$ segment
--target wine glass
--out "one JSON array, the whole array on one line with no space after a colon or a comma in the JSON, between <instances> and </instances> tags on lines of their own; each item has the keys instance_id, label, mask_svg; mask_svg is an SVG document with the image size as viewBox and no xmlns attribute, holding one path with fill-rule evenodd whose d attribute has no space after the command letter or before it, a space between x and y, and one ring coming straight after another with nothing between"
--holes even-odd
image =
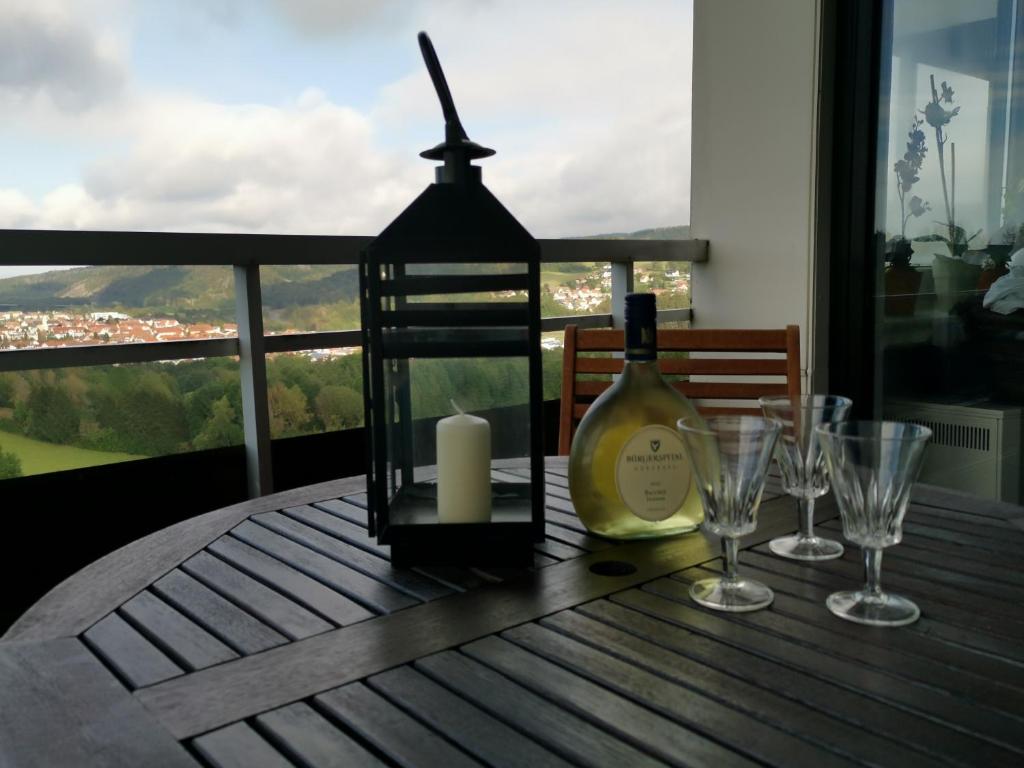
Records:
<instances>
[{"instance_id":1,"label":"wine glass","mask_svg":"<svg viewBox=\"0 0 1024 768\"><path fill-rule=\"evenodd\" d=\"M862 590L835 592L825 601L833 614L850 621L875 626L902 626L916 621L920 614L918 606L905 597L882 591L880 584L882 548L900 543L902 536L901 527L909 502L912 485L920 470L926 444L932 433L930 429L919 425L896 422L854 421L820 425L816 428L842 518L844 537L862 547L865 565L866 585Z\"/></svg>"},{"instance_id":2,"label":"wine glass","mask_svg":"<svg viewBox=\"0 0 1024 768\"><path fill-rule=\"evenodd\" d=\"M817 561L839 558L844 552L841 542L815 535L813 529L815 499L827 493L830 486L814 429L817 425L844 421L853 402L842 396L808 394L792 400L788 397L761 397L759 402L766 417L781 420L783 427L776 454L783 478L783 486L786 492L797 499L799 511L799 533L772 539L768 546L774 554L786 558L805 561Z\"/></svg>"},{"instance_id":3,"label":"wine glass","mask_svg":"<svg viewBox=\"0 0 1024 768\"><path fill-rule=\"evenodd\" d=\"M698 604L717 610L736 612L752 611L768 606L775 597L770 588L758 581L737 576L738 537L754 532L756 525L756 515L775 444L782 427L778 421L754 416L723 416L708 418L701 423L682 419L678 423L687 455L691 462L705 514L703 526L706 531L721 536L725 568L723 576L700 580L691 585L690 596Z\"/></svg>"}]
</instances>

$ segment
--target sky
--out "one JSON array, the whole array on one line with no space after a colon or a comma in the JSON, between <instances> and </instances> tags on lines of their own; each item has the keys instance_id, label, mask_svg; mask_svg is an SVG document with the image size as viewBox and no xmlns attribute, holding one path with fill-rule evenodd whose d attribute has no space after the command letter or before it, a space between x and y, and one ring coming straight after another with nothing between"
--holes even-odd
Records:
<instances>
[{"instance_id":1,"label":"sky","mask_svg":"<svg viewBox=\"0 0 1024 768\"><path fill-rule=\"evenodd\" d=\"M443 139L443 119L415 40L420 29L430 32L469 138L499 151L482 162L486 184L536 237L562 237L684 224L689 221L691 0L251 0L0 0L0 228L81 229L375 235L432 180L431 164L417 155ZM25 269L0 265L0 278Z\"/></svg>"}]
</instances>

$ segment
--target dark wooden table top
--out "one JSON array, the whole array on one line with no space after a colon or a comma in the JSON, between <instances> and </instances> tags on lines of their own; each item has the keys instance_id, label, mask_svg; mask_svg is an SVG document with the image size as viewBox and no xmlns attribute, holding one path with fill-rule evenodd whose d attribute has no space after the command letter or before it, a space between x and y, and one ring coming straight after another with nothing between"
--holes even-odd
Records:
<instances>
[{"instance_id":1,"label":"dark wooden table top","mask_svg":"<svg viewBox=\"0 0 1024 768\"><path fill-rule=\"evenodd\" d=\"M882 585L913 598L923 610L918 623L901 629L868 628L838 620L823 605L828 593L862 583L859 551L851 547L840 560L805 566L770 555L765 542L796 526L795 502L777 491L766 492L757 532L743 541L740 569L770 585L777 595L770 609L750 614L720 614L700 608L687 598L688 582L721 569L717 542L701 533L666 540L618 544L588 535L572 511L563 458L548 461L547 534L530 569L391 568L387 551L366 536L362 477L272 495L204 515L142 539L84 569L38 602L0 639L0 766L354 766L573 765L1022 766L1024 757L1024 509L925 486L917 487L902 543L884 553ZM831 496L817 510L821 529L842 536ZM632 565L632 574L600 575L606 560Z\"/></svg>"}]
</instances>

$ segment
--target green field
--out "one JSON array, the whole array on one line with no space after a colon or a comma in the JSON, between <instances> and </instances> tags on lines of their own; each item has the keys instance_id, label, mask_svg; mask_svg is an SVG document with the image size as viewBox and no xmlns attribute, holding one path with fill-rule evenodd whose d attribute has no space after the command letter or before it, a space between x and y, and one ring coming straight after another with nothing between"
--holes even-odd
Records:
<instances>
[{"instance_id":1,"label":"green field","mask_svg":"<svg viewBox=\"0 0 1024 768\"><path fill-rule=\"evenodd\" d=\"M562 285L584 279L587 277L594 265L584 264L591 269L583 270L576 269L567 271L560 271L545 269L541 270L541 284L552 289L556 288Z\"/></svg>"},{"instance_id":2,"label":"green field","mask_svg":"<svg viewBox=\"0 0 1024 768\"><path fill-rule=\"evenodd\" d=\"M0 449L16 454L21 460L23 475L30 475L106 464L142 458L145 457L126 453L106 452L53 444L6 432L0 432Z\"/></svg>"}]
</instances>

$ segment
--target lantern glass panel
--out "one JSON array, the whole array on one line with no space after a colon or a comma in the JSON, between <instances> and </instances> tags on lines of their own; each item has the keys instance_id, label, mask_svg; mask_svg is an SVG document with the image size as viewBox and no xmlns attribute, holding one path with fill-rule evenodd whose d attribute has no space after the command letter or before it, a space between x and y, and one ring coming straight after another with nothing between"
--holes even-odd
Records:
<instances>
[{"instance_id":1,"label":"lantern glass panel","mask_svg":"<svg viewBox=\"0 0 1024 768\"><path fill-rule=\"evenodd\" d=\"M440 522L528 523L531 519L530 464L529 357L460 357L396 359L385 361L388 422L388 490L391 524L436 524ZM440 428L449 430L447 440L440 438L438 421L447 420ZM468 416L458 416L452 401ZM442 488L439 495L438 483L448 483L447 491Z\"/></svg>"}]
</instances>

